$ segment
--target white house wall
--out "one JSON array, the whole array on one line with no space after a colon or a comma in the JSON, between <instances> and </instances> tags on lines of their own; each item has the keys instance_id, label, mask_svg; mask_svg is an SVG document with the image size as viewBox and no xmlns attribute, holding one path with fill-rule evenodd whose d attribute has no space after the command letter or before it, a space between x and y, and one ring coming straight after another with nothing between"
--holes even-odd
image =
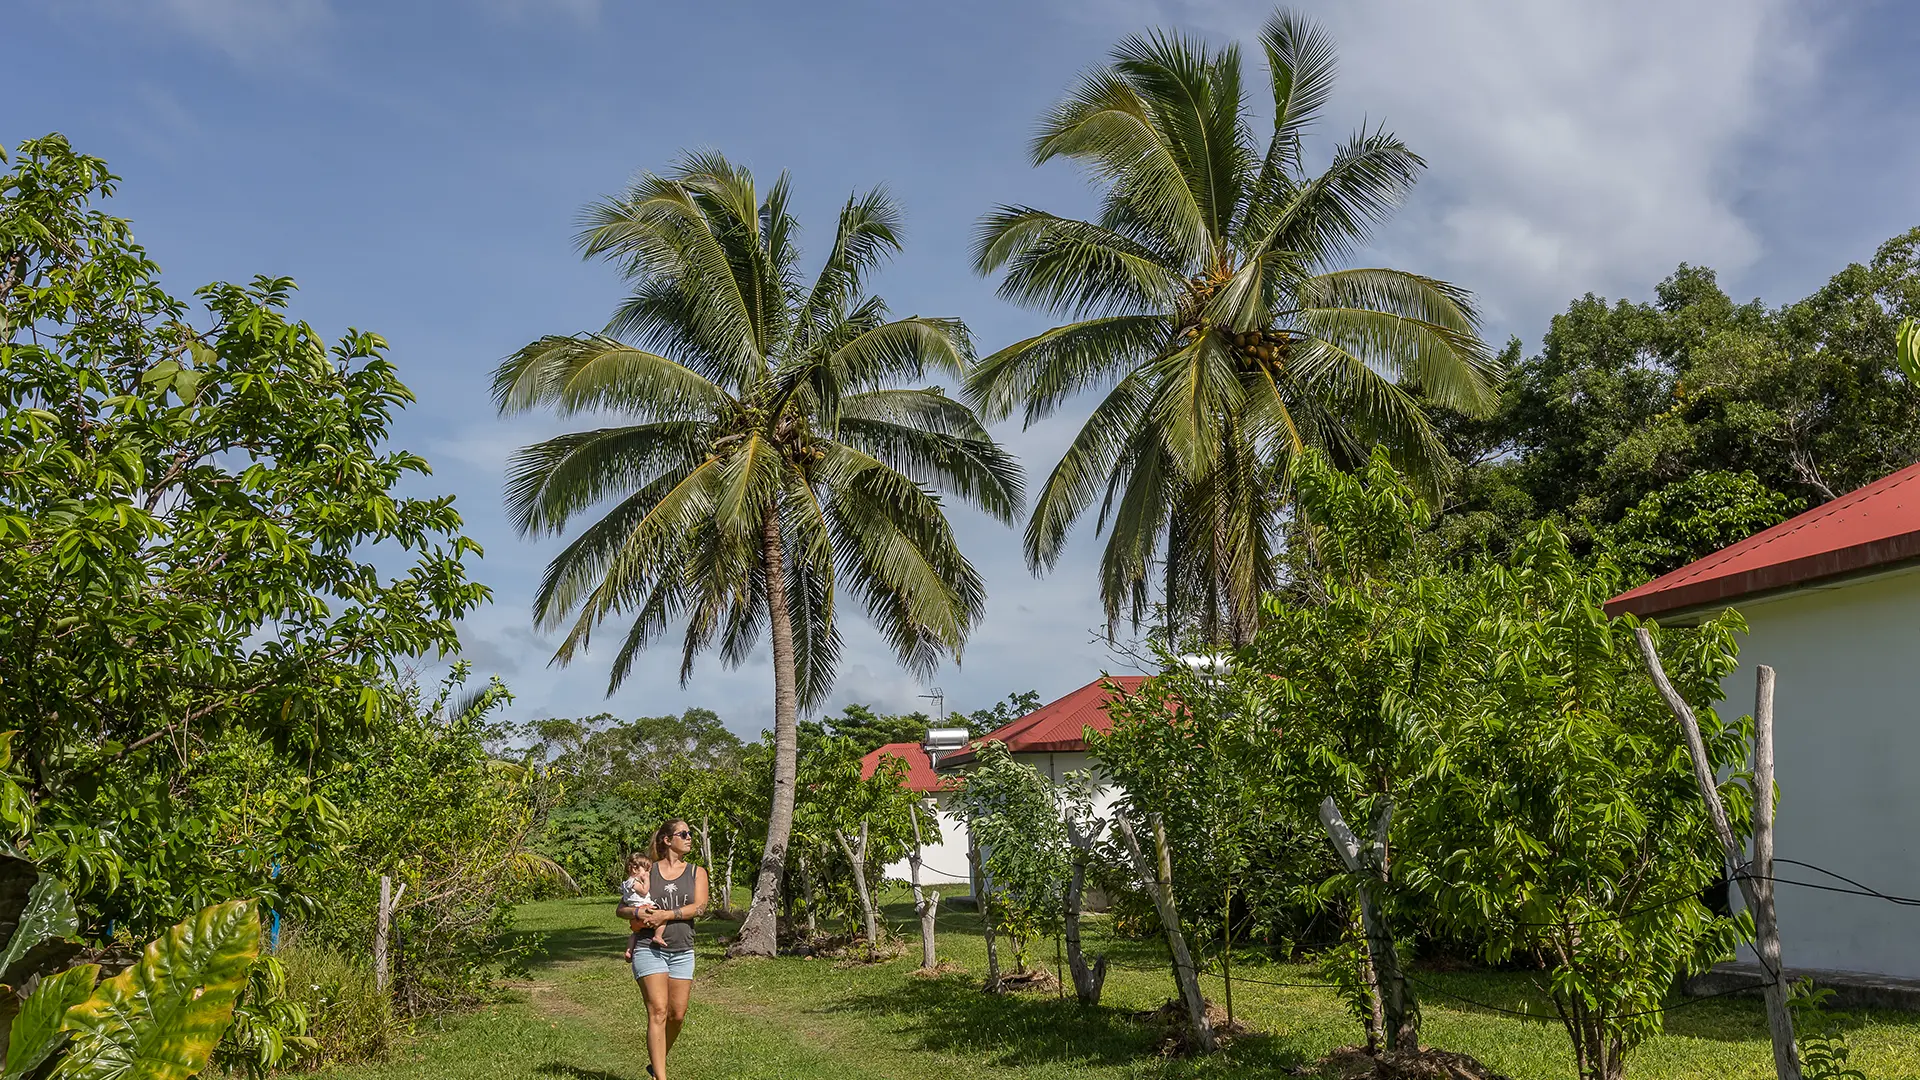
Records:
<instances>
[{"instance_id":1,"label":"white house wall","mask_svg":"<svg viewBox=\"0 0 1920 1080\"><path fill-rule=\"evenodd\" d=\"M1741 642L1740 668L1723 682L1722 717L1736 718L1753 710L1756 665L1767 664L1776 670L1777 855L1819 865L1895 896L1920 896L1920 741L1920 572L1909 571L1740 606L1751 630ZM1784 959L1788 966L1920 977L1920 909L1781 883L1776 892ZM1774 876L1829 885L1842 885L1801 866L1780 865Z\"/></svg>"},{"instance_id":2,"label":"white house wall","mask_svg":"<svg viewBox=\"0 0 1920 1080\"><path fill-rule=\"evenodd\" d=\"M939 838L923 838L921 881L923 885L945 886L957 884L968 885L967 831L963 821L956 815L941 808L941 799L928 800L933 803L939 823ZM908 860L903 859L884 868L885 878L903 881L910 881L911 869Z\"/></svg>"}]
</instances>

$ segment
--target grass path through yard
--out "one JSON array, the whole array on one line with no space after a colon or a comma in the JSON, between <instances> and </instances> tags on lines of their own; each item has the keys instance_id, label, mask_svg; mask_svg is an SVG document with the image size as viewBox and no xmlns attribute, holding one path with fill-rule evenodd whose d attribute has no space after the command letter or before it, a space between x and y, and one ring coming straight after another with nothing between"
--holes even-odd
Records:
<instances>
[{"instance_id":1,"label":"grass path through yard","mask_svg":"<svg viewBox=\"0 0 1920 1080\"><path fill-rule=\"evenodd\" d=\"M1109 974L1105 1005L1090 1010L1048 995L988 996L977 989L985 957L973 915L942 913L939 953L969 972L929 980L910 975L919 952L886 964L840 967L827 960L721 961L717 937L729 924L702 927L692 1012L673 1061L673 1080L972 1080L988 1072L1013 1080L1279 1076L1360 1034L1327 990L1278 988L1235 981L1236 1011L1263 1032L1209 1059L1180 1061L1159 1056L1153 1032L1131 1015L1167 1001L1173 983L1150 943L1101 942L1119 966ZM644 1015L638 991L619 955L625 937L606 897L542 902L522 909L522 931L543 935L530 980L515 983L504 1001L473 1013L423 1025L418 1038L385 1064L329 1070L326 1080L645 1080ZM1716 999L1670 1015L1667 1032L1642 1048L1629 1069L1632 1078L1766 1079L1772 1064L1758 1003ZM1429 994L1424 1004L1424 1042L1475 1056L1521 1080L1559 1080L1572 1074L1564 1032L1547 1010L1539 1021L1496 1015ZM1856 1064L1875 1080L1920 1076L1920 1018L1881 1016L1859 1021L1851 1031ZM1421 979L1455 994L1508 1007L1540 1009L1523 978L1510 974L1420 972ZM1237 971L1274 982L1315 980L1311 968L1238 961ZM901 903L888 906L889 922L904 926L911 912ZM1053 942L1033 960L1053 964ZM1208 994L1220 998L1219 980L1210 980Z\"/></svg>"}]
</instances>

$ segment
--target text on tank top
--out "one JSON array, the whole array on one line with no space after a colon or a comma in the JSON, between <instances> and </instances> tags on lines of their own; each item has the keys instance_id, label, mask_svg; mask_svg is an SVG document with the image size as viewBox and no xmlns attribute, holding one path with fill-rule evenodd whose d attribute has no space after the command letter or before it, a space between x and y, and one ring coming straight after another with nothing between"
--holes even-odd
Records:
<instances>
[{"instance_id":1,"label":"text on tank top","mask_svg":"<svg viewBox=\"0 0 1920 1080\"><path fill-rule=\"evenodd\" d=\"M678 877L671 879L664 877L657 863L650 872L649 896L659 908L669 911L692 905L695 900L695 886L697 878L697 867L687 862ZM692 951L694 944L694 927L691 920L675 920L665 924L662 947L665 951L676 952Z\"/></svg>"}]
</instances>

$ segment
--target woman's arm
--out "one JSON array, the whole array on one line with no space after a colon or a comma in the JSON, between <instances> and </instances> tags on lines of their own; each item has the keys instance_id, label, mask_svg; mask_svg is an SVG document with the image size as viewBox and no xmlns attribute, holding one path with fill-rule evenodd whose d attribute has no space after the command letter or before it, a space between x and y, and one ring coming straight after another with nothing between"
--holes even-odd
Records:
<instances>
[{"instance_id":1,"label":"woman's arm","mask_svg":"<svg viewBox=\"0 0 1920 1080\"><path fill-rule=\"evenodd\" d=\"M709 904L709 879L705 868L696 866L696 877L693 901L688 918L696 918L705 913Z\"/></svg>"}]
</instances>

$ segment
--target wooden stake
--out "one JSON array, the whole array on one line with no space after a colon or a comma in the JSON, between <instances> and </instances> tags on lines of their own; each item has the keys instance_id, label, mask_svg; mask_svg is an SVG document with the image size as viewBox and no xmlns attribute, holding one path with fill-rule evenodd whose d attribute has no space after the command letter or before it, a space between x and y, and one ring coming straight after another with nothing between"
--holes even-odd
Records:
<instances>
[{"instance_id":1,"label":"wooden stake","mask_svg":"<svg viewBox=\"0 0 1920 1080\"><path fill-rule=\"evenodd\" d=\"M1216 1049L1216 1040L1206 1013L1193 961L1182 931L1172 886L1170 858L1163 822L1159 814L1149 814L1149 821L1154 831L1157 865L1148 862L1124 813L1115 813L1115 824L1139 876L1150 883L1151 893L1166 933L1177 986L1189 1014L1189 1019L1202 1050L1209 1053Z\"/></svg>"},{"instance_id":2,"label":"wooden stake","mask_svg":"<svg viewBox=\"0 0 1920 1080\"><path fill-rule=\"evenodd\" d=\"M1773 832L1774 804L1773 704L1774 670L1762 664L1756 670L1754 773L1754 858L1748 866L1743 849L1736 844L1693 711L1668 681L1648 629L1641 628L1636 631L1637 644L1656 687L1682 727L1707 809L1755 923L1755 951L1768 980L1763 989L1778 1080L1801 1080L1802 1075L1782 962L1777 918L1773 900Z\"/></svg>"},{"instance_id":3,"label":"wooden stake","mask_svg":"<svg viewBox=\"0 0 1920 1080\"><path fill-rule=\"evenodd\" d=\"M388 944L393 902L391 877L382 874L379 880L379 893L373 949L376 990L384 995L388 985Z\"/></svg>"}]
</instances>

